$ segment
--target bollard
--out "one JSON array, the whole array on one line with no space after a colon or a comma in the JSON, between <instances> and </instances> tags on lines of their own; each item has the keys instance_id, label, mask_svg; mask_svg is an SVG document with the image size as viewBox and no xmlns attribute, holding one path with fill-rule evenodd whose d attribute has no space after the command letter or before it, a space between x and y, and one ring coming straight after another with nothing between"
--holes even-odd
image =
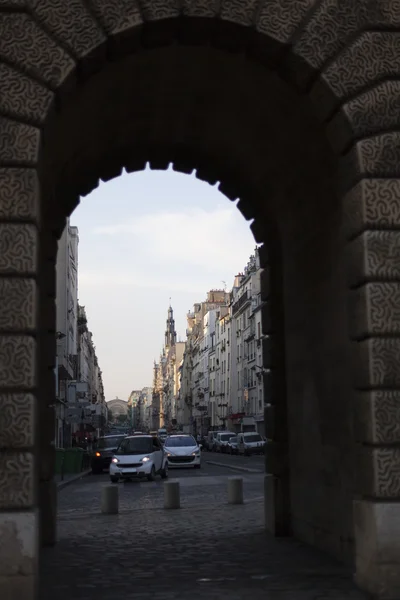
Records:
<instances>
[{"instance_id":1,"label":"bollard","mask_svg":"<svg viewBox=\"0 0 400 600\"><path fill-rule=\"evenodd\" d=\"M243 477L230 477L228 480L228 504L243 504Z\"/></svg>"},{"instance_id":2,"label":"bollard","mask_svg":"<svg viewBox=\"0 0 400 600\"><path fill-rule=\"evenodd\" d=\"M109 485L102 488L101 505L101 512L104 514L118 514L119 508L118 486L113 485Z\"/></svg>"},{"instance_id":3,"label":"bollard","mask_svg":"<svg viewBox=\"0 0 400 600\"><path fill-rule=\"evenodd\" d=\"M164 509L176 509L180 508L180 485L178 481L169 480L164 483Z\"/></svg>"}]
</instances>

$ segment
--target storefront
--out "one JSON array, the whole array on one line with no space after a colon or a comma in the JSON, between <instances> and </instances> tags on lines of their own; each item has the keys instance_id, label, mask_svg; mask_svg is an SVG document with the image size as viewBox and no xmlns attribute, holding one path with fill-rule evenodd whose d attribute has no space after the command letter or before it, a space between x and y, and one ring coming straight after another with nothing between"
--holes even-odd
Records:
<instances>
[{"instance_id":1,"label":"storefront","mask_svg":"<svg viewBox=\"0 0 400 600\"><path fill-rule=\"evenodd\" d=\"M259 415L255 417L257 431L261 436L265 437L265 426L264 417L263 415Z\"/></svg>"},{"instance_id":2,"label":"storefront","mask_svg":"<svg viewBox=\"0 0 400 600\"><path fill-rule=\"evenodd\" d=\"M232 432L239 433L241 430L242 420L244 416L245 418L245 413L234 413L229 415L227 422L227 429Z\"/></svg>"}]
</instances>

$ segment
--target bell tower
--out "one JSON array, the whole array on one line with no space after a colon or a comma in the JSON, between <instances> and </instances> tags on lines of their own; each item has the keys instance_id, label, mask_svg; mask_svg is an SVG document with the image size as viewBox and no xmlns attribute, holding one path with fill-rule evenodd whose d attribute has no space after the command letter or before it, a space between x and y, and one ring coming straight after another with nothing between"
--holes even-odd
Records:
<instances>
[{"instance_id":1,"label":"bell tower","mask_svg":"<svg viewBox=\"0 0 400 600\"><path fill-rule=\"evenodd\" d=\"M176 340L175 321L173 317L173 310L170 304L168 311L168 314L166 323L165 342L165 347L167 350L176 344Z\"/></svg>"}]
</instances>

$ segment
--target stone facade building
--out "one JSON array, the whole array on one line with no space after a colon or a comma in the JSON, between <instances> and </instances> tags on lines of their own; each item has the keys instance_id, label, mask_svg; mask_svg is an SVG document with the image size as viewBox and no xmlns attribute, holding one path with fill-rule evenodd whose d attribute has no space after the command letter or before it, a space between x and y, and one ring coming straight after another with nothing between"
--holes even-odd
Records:
<instances>
[{"instance_id":1,"label":"stone facade building","mask_svg":"<svg viewBox=\"0 0 400 600\"><path fill-rule=\"evenodd\" d=\"M69 394L69 382L77 380L77 358L78 336L77 322L78 316L78 251L79 237L77 227L71 226L69 217L58 244L58 249L56 267L56 367L55 371L56 379L56 396L55 441L57 447L69 446L71 439L71 426L66 421L66 410Z\"/></svg>"},{"instance_id":2,"label":"stone facade building","mask_svg":"<svg viewBox=\"0 0 400 600\"><path fill-rule=\"evenodd\" d=\"M55 441L57 446L70 446L73 437L77 440L89 434L101 435L106 424L107 414L102 377L94 345L92 332L88 331L86 309L78 304L78 249L79 239L77 227L71 226L68 219L59 243L56 268L57 280L56 312L57 320L56 346L57 350L56 363L56 424Z\"/></svg>"}]
</instances>

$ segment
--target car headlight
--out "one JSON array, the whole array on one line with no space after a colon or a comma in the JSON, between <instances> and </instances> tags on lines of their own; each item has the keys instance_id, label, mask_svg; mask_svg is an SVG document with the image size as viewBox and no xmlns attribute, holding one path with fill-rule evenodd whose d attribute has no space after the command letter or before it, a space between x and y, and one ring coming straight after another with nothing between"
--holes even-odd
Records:
<instances>
[{"instance_id":1,"label":"car headlight","mask_svg":"<svg viewBox=\"0 0 400 600\"><path fill-rule=\"evenodd\" d=\"M97 457L101 457L101 453L100 452L96 452L95 455Z\"/></svg>"},{"instance_id":2,"label":"car headlight","mask_svg":"<svg viewBox=\"0 0 400 600\"><path fill-rule=\"evenodd\" d=\"M198 456L200 454L200 450L197 450L191 454L194 456Z\"/></svg>"},{"instance_id":3,"label":"car headlight","mask_svg":"<svg viewBox=\"0 0 400 600\"><path fill-rule=\"evenodd\" d=\"M115 463L119 463L119 459L115 457L113 459L112 457L112 462Z\"/></svg>"},{"instance_id":4,"label":"car headlight","mask_svg":"<svg viewBox=\"0 0 400 600\"><path fill-rule=\"evenodd\" d=\"M148 456L144 456L146 457L143 457L142 462L147 462L151 460L152 459Z\"/></svg>"},{"instance_id":5,"label":"car headlight","mask_svg":"<svg viewBox=\"0 0 400 600\"><path fill-rule=\"evenodd\" d=\"M171 457L172 455L169 451L167 454L167 457Z\"/></svg>"}]
</instances>

